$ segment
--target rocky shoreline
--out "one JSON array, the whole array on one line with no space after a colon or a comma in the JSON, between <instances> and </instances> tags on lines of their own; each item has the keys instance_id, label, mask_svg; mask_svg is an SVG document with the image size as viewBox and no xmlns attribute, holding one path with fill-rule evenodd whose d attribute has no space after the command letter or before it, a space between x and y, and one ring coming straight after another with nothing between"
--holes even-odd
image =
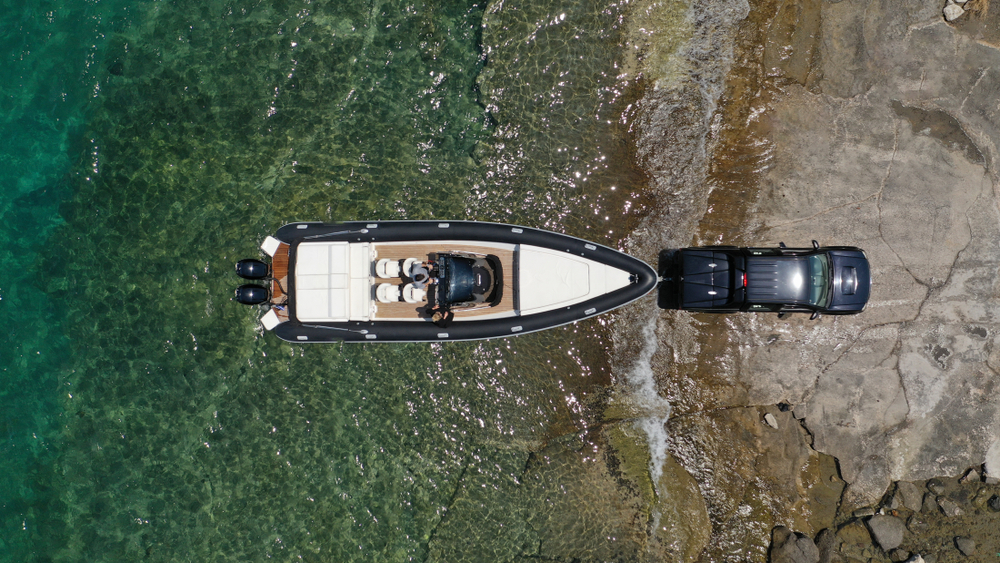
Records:
<instances>
[{"instance_id":1,"label":"rocky shoreline","mask_svg":"<svg viewBox=\"0 0 1000 563\"><path fill-rule=\"evenodd\" d=\"M867 248L875 269L875 290L871 309L856 320L830 322L825 330L801 322L785 328L764 321L778 336L759 350L745 352L737 363L751 374L740 379L750 394L792 402L795 415L815 436L814 447L837 458L847 484L833 524L812 535L780 525L773 527L768 559L777 563L994 561L1000 553L1000 487L997 483L998 404L994 401L998 304L995 277L998 265L997 147L1000 143L1000 113L995 106L1000 78L1000 18L983 2L958 5L950 0L946 3L823 2L805 79L787 81L760 125L774 153L758 199L745 213L762 226L754 235L795 240L821 236ZM810 340L821 349L805 353L774 344L784 341L794 347ZM785 40L794 56L803 50Z\"/></svg>"},{"instance_id":2,"label":"rocky shoreline","mask_svg":"<svg viewBox=\"0 0 1000 563\"><path fill-rule=\"evenodd\" d=\"M881 502L873 506L858 509L849 514L838 514L838 524L820 531L814 538L779 525L773 529L769 557L772 563L852 563L856 562L889 563L943 563L951 561L994 561L1000 551L1000 487L994 479L984 478L980 468L971 468L961 478L935 478L922 482L896 481Z\"/></svg>"},{"instance_id":3,"label":"rocky shoreline","mask_svg":"<svg viewBox=\"0 0 1000 563\"><path fill-rule=\"evenodd\" d=\"M1000 11L979 0L963 3L963 13L946 22L946 0L807 0L795 3L756 0L732 30L734 57L705 146L706 164L679 168L703 174L704 192L663 165L655 189L696 201L702 193L708 202L689 242L680 233L635 243L640 256L663 244L808 245L809 241L864 247L873 265L873 296L867 311L854 317L778 320L771 316L736 315L721 317L666 311L657 320L658 349L650 359L659 392L673 409L667 427L670 457L698 483L700 509L711 518L712 531L690 561L993 561L997 558L1000 498L1000 401L994 400L1000 368L1000 205L998 162L1000 142ZM657 120L649 118L649 131L640 127L640 139L653 134Z\"/></svg>"}]
</instances>

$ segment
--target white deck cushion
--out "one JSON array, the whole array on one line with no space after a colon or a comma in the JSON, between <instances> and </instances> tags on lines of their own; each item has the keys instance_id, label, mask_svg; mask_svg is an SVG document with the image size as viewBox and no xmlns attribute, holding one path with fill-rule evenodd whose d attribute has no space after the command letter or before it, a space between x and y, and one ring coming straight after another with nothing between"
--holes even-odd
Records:
<instances>
[{"instance_id":1,"label":"white deck cushion","mask_svg":"<svg viewBox=\"0 0 1000 563\"><path fill-rule=\"evenodd\" d=\"M363 279L352 279L350 282L350 295L349 299L350 307L350 320L368 320L371 309L371 285L367 277Z\"/></svg>"},{"instance_id":2,"label":"white deck cushion","mask_svg":"<svg viewBox=\"0 0 1000 563\"><path fill-rule=\"evenodd\" d=\"M370 275L372 267L370 245L366 243L326 242L299 243L295 265L295 287L296 315L301 322L334 322L352 320L368 321L370 317L371 293Z\"/></svg>"},{"instance_id":3,"label":"white deck cushion","mask_svg":"<svg viewBox=\"0 0 1000 563\"><path fill-rule=\"evenodd\" d=\"M628 272L567 253L521 244L519 255L520 314L525 315L547 311L583 302L629 285L630 281Z\"/></svg>"},{"instance_id":4,"label":"white deck cushion","mask_svg":"<svg viewBox=\"0 0 1000 563\"><path fill-rule=\"evenodd\" d=\"M350 244L350 277L353 279L367 279L371 276L372 270L372 258L371 251L368 243L358 243L354 244Z\"/></svg>"}]
</instances>

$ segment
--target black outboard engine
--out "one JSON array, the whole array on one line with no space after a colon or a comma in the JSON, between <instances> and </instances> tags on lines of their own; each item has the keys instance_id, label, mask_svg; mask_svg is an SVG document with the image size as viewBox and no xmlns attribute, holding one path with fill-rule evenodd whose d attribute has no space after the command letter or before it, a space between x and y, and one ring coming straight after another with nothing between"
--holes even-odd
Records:
<instances>
[{"instance_id":1,"label":"black outboard engine","mask_svg":"<svg viewBox=\"0 0 1000 563\"><path fill-rule=\"evenodd\" d=\"M242 259L236 263L236 272L241 278L253 280L263 279L269 276L269 268L267 264L259 260L253 259Z\"/></svg>"},{"instance_id":2,"label":"black outboard engine","mask_svg":"<svg viewBox=\"0 0 1000 563\"><path fill-rule=\"evenodd\" d=\"M235 299L240 303L247 305L258 305L267 302L270 298L270 291L266 288L262 286L253 284L244 284L237 288L235 292Z\"/></svg>"}]
</instances>

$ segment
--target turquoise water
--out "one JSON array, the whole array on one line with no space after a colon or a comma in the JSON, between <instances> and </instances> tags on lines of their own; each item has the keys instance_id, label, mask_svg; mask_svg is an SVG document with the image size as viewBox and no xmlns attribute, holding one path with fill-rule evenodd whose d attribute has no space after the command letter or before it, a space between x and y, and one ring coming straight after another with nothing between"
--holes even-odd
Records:
<instances>
[{"instance_id":1,"label":"turquoise water","mask_svg":"<svg viewBox=\"0 0 1000 563\"><path fill-rule=\"evenodd\" d=\"M231 302L236 259L258 255L259 240L289 220L490 219L550 228L618 247L647 207L622 116L639 92L621 76L623 7L586 2L330 1L51 1L3 2L0 168L0 319L6 334L0 346L0 561L514 561L529 557L635 558L642 551L646 513L620 500L641 485L623 473L599 426L611 376L609 318L515 339L451 345L290 346L259 330L256 311Z\"/></svg>"}]
</instances>

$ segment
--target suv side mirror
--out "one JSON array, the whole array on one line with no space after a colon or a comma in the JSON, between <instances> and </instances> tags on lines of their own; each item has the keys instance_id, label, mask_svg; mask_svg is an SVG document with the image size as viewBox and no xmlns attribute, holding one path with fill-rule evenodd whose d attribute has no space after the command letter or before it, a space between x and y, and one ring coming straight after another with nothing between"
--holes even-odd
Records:
<instances>
[{"instance_id":1,"label":"suv side mirror","mask_svg":"<svg viewBox=\"0 0 1000 563\"><path fill-rule=\"evenodd\" d=\"M821 315L819 311L815 311L811 314L810 319L811 320L815 320L819 318L820 318Z\"/></svg>"},{"instance_id":2,"label":"suv side mirror","mask_svg":"<svg viewBox=\"0 0 1000 563\"><path fill-rule=\"evenodd\" d=\"M816 250L820 248L820 247L819 243L815 240L812 240L812 244L815 251Z\"/></svg>"}]
</instances>

